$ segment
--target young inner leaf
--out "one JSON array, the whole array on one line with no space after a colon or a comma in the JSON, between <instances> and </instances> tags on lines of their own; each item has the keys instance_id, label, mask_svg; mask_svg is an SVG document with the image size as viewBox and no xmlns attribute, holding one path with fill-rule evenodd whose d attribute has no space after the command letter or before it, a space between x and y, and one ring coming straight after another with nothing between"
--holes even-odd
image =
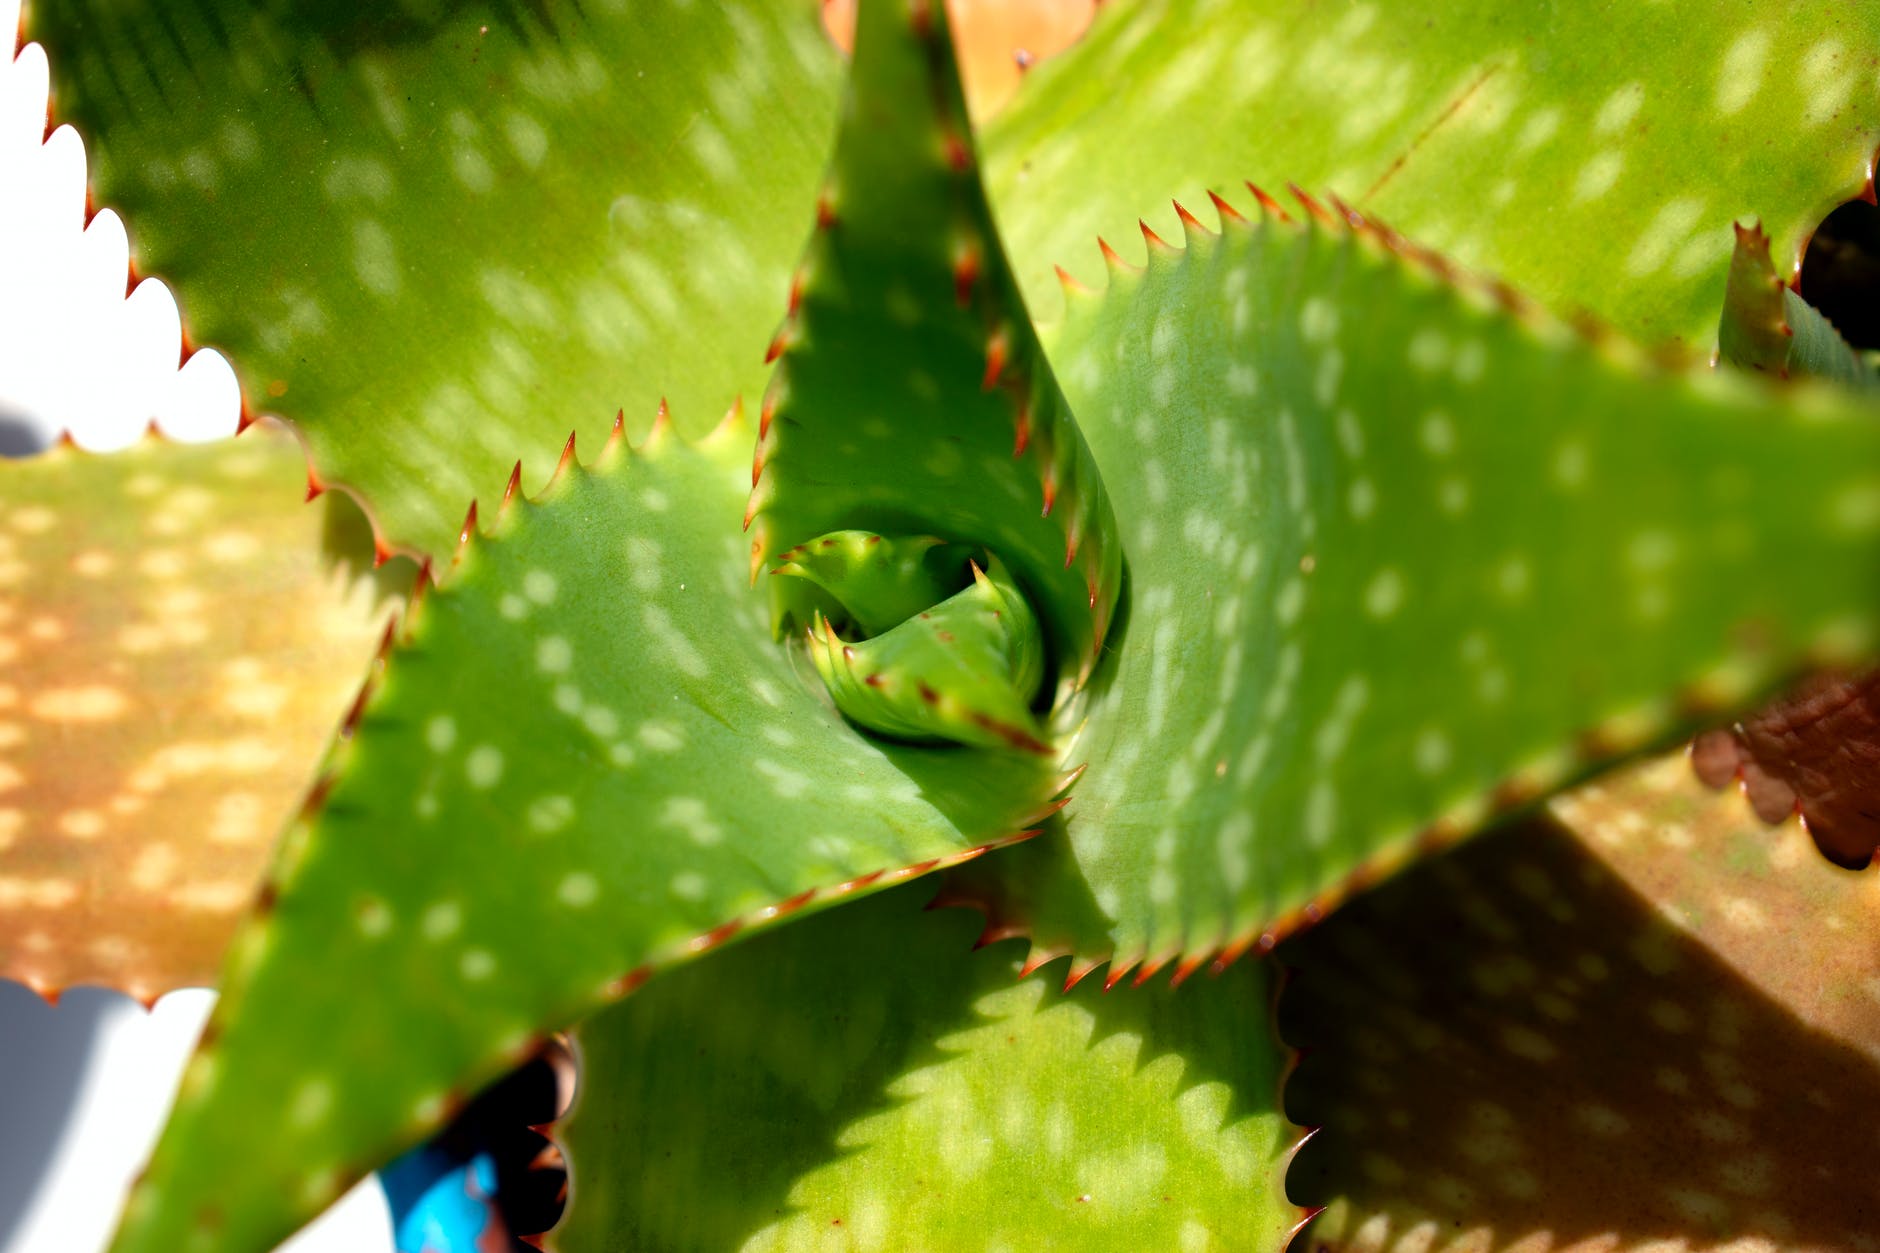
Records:
<instances>
[{"instance_id":1,"label":"young inner leaf","mask_svg":"<svg viewBox=\"0 0 1880 1253\"><path fill-rule=\"evenodd\" d=\"M973 551L969 546L949 544L935 537L889 538L868 531L842 531L825 535L782 554L782 563L774 569L773 618L779 637L811 623L818 612L843 632L855 631L866 637L879 634L931 607L972 583L968 565Z\"/></svg>"},{"instance_id":2,"label":"young inner leaf","mask_svg":"<svg viewBox=\"0 0 1880 1253\"><path fill-rule=\"evenodd\" d=\"M838 608L862 633L852 642L840 637L838 622L813 609L807 636L812 659L839 710L859 725L896 739L1014 748L1047 755L1052 751L1032 707L1044 674L1045 651L1041 625L1023 593L999 558L981 553L986 565L962 557L962 547L919 541L865 543L858 568L865 577L836 580L844 590L909 592L919 585L936 583L954 561L964 560L971 580L963 590L899 618ZM842 537L826 537L804 547L811 552L834 552L843 546ZM870 638L870 622L889 624ZM874 599L886 606L893 598L884 594Z\"/></svg>"}]
</instances>

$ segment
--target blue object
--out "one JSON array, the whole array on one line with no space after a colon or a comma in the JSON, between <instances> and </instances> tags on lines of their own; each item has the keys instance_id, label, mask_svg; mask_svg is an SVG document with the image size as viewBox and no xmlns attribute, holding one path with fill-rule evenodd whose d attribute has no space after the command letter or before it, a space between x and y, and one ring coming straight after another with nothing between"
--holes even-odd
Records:
<instances>
[{"instance_id":1,"label":"blue object","mask_svg":"<svg viewBox=\"0 0 1880 1253\"><path fill-rule=\"evenodd\" d=\"M390 1206L397 1253L505 1253L510 1247L508 1233L495 1205L496 1177L493 1157L481 1152L466 1162L429 1144L408 1152L378 1173Z\"/></svg>"}]
</instances>

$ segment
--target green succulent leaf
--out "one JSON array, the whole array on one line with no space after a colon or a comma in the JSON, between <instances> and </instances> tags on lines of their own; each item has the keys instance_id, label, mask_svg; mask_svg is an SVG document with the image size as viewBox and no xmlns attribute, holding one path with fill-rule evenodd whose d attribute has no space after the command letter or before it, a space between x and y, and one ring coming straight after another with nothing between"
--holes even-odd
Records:
<instances>
[{"instance_id":1,"label":"green succulent leaf","mask_svg":"<svg viewBox=\"0 0 1880 1253\"><path fill-rule=\"evenodd\" d=\"M1028 296L1037 302L1050 287L1052 263L1086 264L1096 235L1140 215L1167 234L1176 224L1165 198L1180 187L1239 187L1241 180L1322 187L1469 266L1499 274L1562 314L1587 308L1637 338L1710 344L1730 253L1730 223L1760 216L1785 253L1797 260L1806 237L1830 208L1860 192L1880 135L1880 100L1872 70L1880 45L1880 9L1825 0L1743 0L1722 11L1710 0L1620 6L1510 4L1495 0L1429 5L1354 3L1330 11L1313 0L1171 2L1103 6L1083 41L1041 65L987 134L988 185Z\"/></svg>"},{"instance_id":2,"label":"green succulent leaf","mask_svg":"<svg viewBox=\"0 0 1880 1253\"><path fill-rule=\"evenodd\" d=\"M1481 1250L1592 1245L1612 1249L1755 1247L1775 1251L1859 1247L1873 1230L1870 1123L1835 1115L1880 1101L1880 1005L1870 993L1880 970L1876 878L1846 874L1822 861L1797 821L1768 831L1737 795L1708 795L1679 753L1560 798L1554 812L1423 865L1279 950L1293 970L1279 1004L1283 1035L1305 1053L1286 1085L1287 1113L1317 1128L1288 1170L1288 1191L1301 1205L1328 1207L1304 1236L1311 1249L1355 1253L1414 1245L1423 1231Z\"/></svg>"},{"instance_id":3,"label":"green succulent leaf","mask_svg":"<svg viewBox=\"0 0 1880 1253\"><path fill-rule=\"evenodd\" d=\"M689 418L710 420L763 385L762 352L810 214L835 110L839 61L809 4L495 0L387 6L239 0L28 0L27 33L48 46L58 115L85 134L94 198L125 213L139 267L173 285L193 340L221 347L235 364L249 403L300 422L321 479L360 491L390 543L448 553L465 502L498 483L524 451L551 449L570 427L597 441L618 409L649 415L662 394ZM546 460L527 467L531 486L550 468Z\"/></svg>"},{"instance_id":4,"label":"green succulent leaf","mask_svg":"<svg viewBox=\"0 0 1880 1253\"><path fill-rule=\"evenodd\" d=\"M1740 376L1650 369L1617 342L1590 342L1494 295L1453 288L1440 270L1402 258L1403 242L1362 227L1249 223L1228 211L1222 237L1193 226L1185 252L1160 251L1144 273L1119 269L1105 298L1075 304L1053 353L1126 524L1130 586L1120 644L1092 686L1090 716L1067 750L1087 766L1063 840L1033 853L1049 862L1010 899L990 888L995 925L1025 922L1047 947L1149 968L1264 943L1426 846L1442 844L1621 756L1674 737L1704 710L1736 707L1806 660L1871 648L1880 604L1880 426L1869 409L1827 386L1772 388Z\"/></svg>"},{"instance_id":5,"label":"green succulent leaf","mask_svg":"<svg viewBox=\"0 0 1880 1253\"><path fill-rule=\"evenodd\" d=\"M870 636L880 634L950 597L970 581L969 565L973 550L967 545L950 545L934 537L889 538L865 531L845 531L819 537L781 555L781 563L772 570L773 616L780 634L810 625L818 612L844 631L853 629Z\"/></svg>"},{"instance_id":6,"label":"green succulent leaf","mask_svg":"<svg viewBox=\"0 0 1880 1253\"><path fill-rule=\"evenodd\" d=\"M1768 240L1759 225L1747 229L1738 225L1719 333L1719 359L1725 363L1783 377L1814 376L1869 390L1879 385L1870 366L1844 340L1830 322L1778 278L1771 261Z\"/></svg>"},{"instance_id":7,"label":"green succulent leaf","mask_svg":"<svg viewBox=\"0 0 1880 1253\"><path fill-rule=\"evenodd\" d=\"M369 529L349 501L328 498L352 528L329 534L329 509L307 504L305 455L291 436L267 422L236 439L189 446L154 438L103 457L65 444L29 459L0 462L0 819L0 973L50 997L79 984L110 986L149 1002L173 988L211 984L230 936L261 881L272 841L301 798L321 747L340 723L392 614L385 580L363 569L372 554Z\"/></svg>"},{"instance_id":8,"label":"green succulent leaf","mask_svg":"<svg viewBox=\"0 0 1880 1253\"><path fill-rule=\"evenodd\" d=\"M1031 707L1044 675L1043 634L1027 600L996 555L986 570L972 565L972 585L880 635L846 644L820 617L809 631L810 654L839 710L861 725L896 739L951 742L991 748L1009 747L1054 757L1044 729Z\"/></svg>"},{"instance_id":9,"label":"green succulent leaf","mask_svg":"<svg viewBox=\"0 0 1880 1253\"><path fill-rule=\"evenodd\" d=\"M790 311L772 346L780 360L763 405L749 507L754 572L765 559L827 532L856 527L893 535L930 535L987 548L999 555L1036 602L1051 643L1055 671L1075 683L1088 673L1106 631L1120 583L1121 556L1108 496L1032 329L986 206L941 4L896 0L862 6L854 72L815 234L793 287Z\"/></svg>"},{"instance_id":10,"label":"green succulent leaf","mask_svg":"<svg viewBox=\"0 0 1880 1253\"><path fill-rule=\"evenodd\" d=\"M623 1249L980 1248L1277 1249L1298 1216L1278 1184L1294 1134L1274 1108L1281 1060L1266 1029L1267 969L1250 963L1205 986L1104 997L1091 985L1063 997L1037 980L1013 983L1018 956L1006 945L968 955L972 921L954 912L921 913L921 888L912 885L761 938L673 976L578 1028L582 1091L559 1134L572 1162L570 1210L546 1244L565 1253Z\"/></svg>"},{"instance_id":11,"label":"green succulent leaf","mask_svg":"<svg viewBox=\"0 0 1880 1253\"><path fill-rule=\"evenodd\" d=\"M216 1014L185 1077L176 1112L129 1207L116 1252L269 1248L391 1154L439 1127L460 1099L528 1054L546 1033L635 988L654 971L719 945L744 929L963 858L1020 833L1058 787L1047 763L1017 754L885 745L851 730L772 641L761 600L750 593L736 515L744 492L748 426L731 421L697 450L658 429L640 451L614 440L589 470L568 459L540 502L513 501L488 537L471 536L443 586L423 596L302 820L291 827L261 907L233 943Z\"/></svg>"}]
</instances>

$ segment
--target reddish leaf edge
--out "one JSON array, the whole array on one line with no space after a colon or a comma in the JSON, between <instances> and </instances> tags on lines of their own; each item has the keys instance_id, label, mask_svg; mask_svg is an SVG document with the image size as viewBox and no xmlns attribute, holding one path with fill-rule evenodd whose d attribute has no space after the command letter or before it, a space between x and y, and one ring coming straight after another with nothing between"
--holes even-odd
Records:
<instances>
[{"instance_id":1,"label":"reddish leaf edge","mask_svg":"<svg viewBox=\"0 0 1880 1253\"><path fill-rule=\"evenodd\" d=\"M1237 933L1151 952L1080 951L1071 942L1040 937L1021 906L946 878L933 906L976 909L987 919L979 944L1020 937L1032 943L1021 978L1061 959L1069 962L1063 983L1067 990L1107 965L1106 993L1133 973L1132 987L1141 987L1167 969L1176 987L1205 967L1215 976L1249 953L1267 956L1285 939L1318 923L1340 905L1419 859L1436 854L1539 801L1571 782L1657 747L1673 747L1680 739L1664 735L1667 726L1715 724L1741 708L1757 693L1745 690L1739 677L1725 671L1691 681L1660 704L1619 715L1584 729L1558 751L1518 768L1470 801L1441 816L1410 837L1381 848L1305 903ZM1591 314L1579 311L1560 317L1500 278L1473 271L1349 205L1333 192L1321 198L1291 182L1285 190L1299 216L1251 180L1243 184L1255 203L1250 217L1213 188L1206 191L1219 223L1213 230L1178 200L1173 202L1184 232L1181 244L1171 244L1139 220L1146 251L1145 264L1132 263L1100 235L1097 240L1107 271L1105 285L1094 289L1058 266L1067 312L1080 303L1127 296L1130 282L1152 267L1176 262L1188 249L1259 221L1347 238L1452 291L1477 310L1509 317L1543 340L1584 344L1609 364L1647 377L1707 371L1707 357L1676 341L1644 347ZM1843 641L1820 637L1807 646L1787 679L1859 660ZM1803 396L1833 397L1835 388L1807 379L1758 379L1746 385ZM1867 167L1867 195L1873 195L1874 160Z\"/></svg>"},{"instance_id":2,"label":"reddish leaf edge","mask_svg":"<svg viewBox=\"0 0 1880 1253\"><path fill-rule=\"evenodd\" d=\"M338 731L337 739L294 815L289 820L280 853L263 882L252 911L232 945L224 984L244 973L241 953L270 915L286 878L291 876L346 759L352 734L369 709L402 645L409 642L425 608L430 588L449 584L449 574L478 543L499 537L518 500L534 508L549 505L563 477L612 467L621 457L654 454L668 442L678 439L663 401L645 440L631 445L624 432L624 412L619 412L601 452L590 461L579 460L572 431L549 481L532 497L519 491L519 468L511 474L494 517L487 527L479 522L479 503L471 501L451 561L441 570L426 557L404 609L387 626L378 649ZM1020 843L1038 834L1044 821L1069 803L1068 787L1079 771L1055 779L1051 798L1016 821L1015 829L956 852L913 864L870 872L844 881L820 886L731 918L648 957L604 984L608 1001L630 994L660 969L698 955L812 905L829 905L860 889L882 887L970 861L994 849ZM749 439L749 424L740 401L704 438L689 446L704 449L717 442ZM541 1041L530 1039L510 1060L517 1065L538 1051ZM204 1048L213 1040L214 1019L204 1033Z\"/></svg>"},{"instance_id":3,"label":"reddish leaf edge","mask_svg":"<svg viewBox=\"0 0 1880 1253\"><path fill-rule=\"evenodd\" d=\"M78 443L69 428L62 428L47 447L17 460L23 464L54 454L78 456L102 460L129 454L153 445L165 447L192 447L238 439L257 429L263 435L284 433L298 436L288 422L265 414L231 434L204 441L182 440L164 431L155 419L149 421L137 439L130 444L107 450L92 450ZM84 988L96 988L126 997L149 1013L164 996L188 986L153 988L88 981L60 983L25 974L5 977L34 993L50 1007L56 1008L65 993ZM345 565L363 558L365 554L342 550L328 554L329 566ZM359 711L356 698L341 722L348 728L357 721ZM394 557L376 555L370 569L379 569ZM345 495L370 522L371 518L355 496ZM385 628L388 637L399 618L395 613ZM309 492L300 503L311 504L320 494ZM383 638L374 665L383 657L385 646ZM260 889L243 910L252 909Z\"/></svg>"},{"instance_id":4,"label":"reddish leaf edge","mask_svg":"<svg viewBox=\"0 0 1880 1253\"><path fill-rule=\"evenodd\" d=\"M238 436L259 421L270 420L292 434L301 447L307 470L307 500L311 501L331 490L347 496L365 516L373 537L373 564L375 568L400 557L424 564L429 555L416 546L395 541L386 532L369 497L357 486L321 473L303 429L291 419L258 406L251 398L239 372L232 369L239 395ZM174 289L164 282L177 306L180 331L178 370L203 348L213 348L233 365L234 357L216 345L200 343L192 333L188 313ZM144 274L138 263L135 227L127 219L124 223L129 247L124 296L126 300L147 277L163 283L161 276ZM58 118L56 68L47 96L46 119L41 139L42 148L63 124ZM82 227L87 231L99 212L107 206L98 204L90 171L90 157L87 153ZM12 57L16 61L31 41L31 0L21 6ZM74 125L72 129L83 147L84 134Z\"/></svg>"},{"instance_id":5,"label":"reddish leaf edge","mask_svg":"<svg viewBox=\"0 0 1880 1253\"><path fill-rule=\"evenodd\" d=\"M1285 1116L1284 1091L1305 1052L1286 1042L1278 1026L1278 1007L1292 970L1275 961L1267 1002L1261 1020L1275 1048L1281 1052L1281 1064L1275 1083L1273 1110L1294 1131L1290 1142L1275 1158L1270 1169L1279 1202L1296 1216L1279 1248L1287 1249L1325 1207L1309 1207L1293 1202L1284 1185L1295 1158L1319 1127L1300 1127ZM558 1238L576 1201L578 1160L557 1133L568 1112L553 1122L530 1128L543 1136L560 1153L568 1175L563 1190L564 1210L554 1226L543 1232L514 1237L540 1253L562 1253ZM929 910L952 907L945 899L945 876L940 877L935 897L924 907ZM581 1061L579 1049L569 1042L576 1072L575 1093L579 1100ZM992 943L982 936L961 953L962 957ZM1036 969L1029 966L1020 969L1014 981L1028 978ZM1059 991L1065 995L1076 985L1068 981ZM544 1040L537 1052L549 1047Z\"/></svg>"},{"instance_id":6,"label":"reddish leaf edge","mask_svg":"<svg viewBox=\"0 0 1880 1253\"><path fill-rule=\"evenodd\" d=\"M497 509L487 526L479 522L478 502L471 502L450 561L441 569L425 557L406 605L389 623L339 731L298 807L287 819L276 852L251 906L225 952L218 1004L201 1032L183 1077L185 1095L197 1077L212 1072L227 1009L235 1003L267 947L267 932L279 896L310 848L313 828L348 758L352 735L424 612L430 589L448 584L449 574L476 544L500 537L519 500L528 507L552 506L557 487L568 476L610 469L626 456L654 454L671 441L704 452L720 441L749 442L753 431L738 400L711 431L697 441L686 441L675 432L664 400L646 437L636 445L627 439L621 410L599 454L585 462L577 457L575 432L570 433L550 480L533 496L519 490L519 469L512 471ZM450 1089L422 1124L405 1127L404 1139L416 1144L454 1120L479 1090L539 1055L554 1034L634 993L659 972L786 919L810 907L827 908L864 889L878 889L967 863L993 850L1018 844L1038 836L1045 821L1070 803L1069 787L1082 772L1077 769L1055 777L1047 800L1014 821L1013 829L952 853L811 888L724 921L652 953L600 985L593 1003L554 1029L529 1031L500 1043L483 1071ZM333 1175L333 1199L374 1169L377 1163L354 1163ZM140 1175L130 1191L133 1205L139 1191Z\"/></svg>"}]
</instances>

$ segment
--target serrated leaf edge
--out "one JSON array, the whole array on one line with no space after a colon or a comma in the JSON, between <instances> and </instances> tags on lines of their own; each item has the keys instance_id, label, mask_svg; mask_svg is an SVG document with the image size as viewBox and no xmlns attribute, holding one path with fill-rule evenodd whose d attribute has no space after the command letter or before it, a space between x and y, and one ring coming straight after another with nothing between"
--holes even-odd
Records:
<instances>
[{"instance_id":1,"label":"serrated leaf edge","mask_svg":"<svg viewBox=\"0 0 1880 1253\"><path fill-rule=\"evenodd\" d=\"M252 905L226 949L217 1005L204 1027L183 1076L177 1099L178 1109L206 1094L217 1067L215 1055L226 1015L238 1009L242 993L267 951L269 924L281 894L310 850L313 829L350 756L353 732L370 708L402 646L410 643L432 588L448 587L450 575L483 541L500 537L521 510L551 506L561 485L578 475L608 470L629 456L655 457L674 446L702 451L749 438L749 425L740 399L705 437L688 442L676 434L663 401L647 438L634 446L624 434L624 413L619 413L601 452L585 464L578 458L572 432L548 481L533 497L518 490L518 472L511 474L495 518L486 526L479 523L477 502L472 500L449 564L440 571L425 557L404 610L391 620L340 729L297 810L280 836L274 861L260 883ZM1012 830L956 852L815 887L726 920L691 937L659 949L597 987L589 1014L636 991L660 970L692 958L814 906L823 908L863 889L878 889L971 861L995 849L1024 842L1040 833L1042 823L1069 803L1068 787L1078 774L1073 772L1053 780L1051 798L1014 821ZM473 1092L457 1086L427 1115L402 1128L401 1138L415 1143L448 1123L467 1103ZM543 1047L546 1036L534 1031L501 1043L492 1052L489 1078L520 1067ZM370 1166L332 1174L329 1203L369 1170ZM139 1204L143 1189L134 1185L125 1212Z\"/></svg>"},{"instance_id":2,"label":"serrated leaf edge","mask_svg":"<svg viewBox=\"0 0 1880 1253\"><path fill-rule=\"evenodd\" d=\"M1457 805L1421 830L1384 845L1299 907L1236 934L1150 953L1078 952L1072 945L1036 936L1030 921L1000 902L947 881L934 905L975 909L987 919L979 943L1025 937L1032 947L1019 975L1025 977L1060 959L1070 959L1063 987L1069 989L1107 964L1106 992L1134 971L1133 987L1140 987L1172 966L1171 986L1179 986L1206 965L1215 976L1249 953L1270 954L1280 941L1321 921L1341 903L1419 859L1455 845L1486 824L1542 799L1603 761L1609 765L1662 743L1674 724L1718 720L1781 677L1767 673L1751 675L1728 663L1682 687L1673 697L1612 715L1549 752L1513 769L1497 784ZM1293 183L1286 190L1303 214L1296 221L1276 198L1248 180L1256 210L1250 218L1212 188L1206 192L1218 215L1218 229L1210 229L1178 200L1173 203L1185 232L1181 245L1170 244L1139 220L1147 251L1144 265L1129 262L1101 236L1097 240L1108 270L1103 287L1091 288L1058 266L1067 317L1078 306L1129 295L1149 270L1180 263L1191 248L1210 245L1231 230L1282 228L1347 238L1454 292L1478 312L1509 317L1544 343L1577 343L1591 348L1599 359L1627 373L1646 377L1685 374L1711 387L1780 393L1800 406L1838 407L1839 388L1808 378L1754 380L1707 371L1705 358L1676 342L1646 349L1590 314L1557 317L1501 279L1476 273L1327 194L1324 202ZM1802 651L1800 669L1813 670L1854 663L1867 642L1827 633Z\"/></svg>"}]
</instances>

